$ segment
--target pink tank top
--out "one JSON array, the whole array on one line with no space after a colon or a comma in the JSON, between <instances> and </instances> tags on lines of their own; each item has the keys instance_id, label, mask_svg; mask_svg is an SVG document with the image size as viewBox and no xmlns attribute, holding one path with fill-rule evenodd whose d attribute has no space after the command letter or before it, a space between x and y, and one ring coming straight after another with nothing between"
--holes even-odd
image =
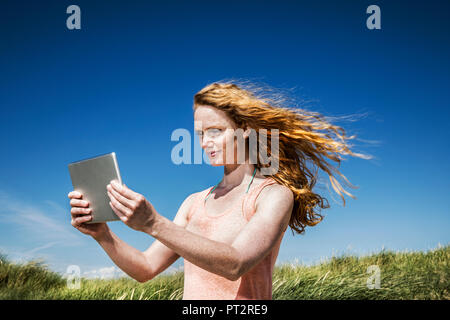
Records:
<instances>
[{"instance_id":1,"label":"pink tank top","mask_svg":"<svg viewBox=\"0 0 450 320\"><path fill-rule=\"evenodd\" d=\"M223 300L246 299L256 299L267 300L272 299L272 273L284 233L283 233L269 254L258 264L236 281L232 281L196 266L184 259L184 287L183 300ZM231 245L240 231L255 213L255 201L262 189L267 186L277 182L269 177L249 193L243 195L241 200L235 205L227 209L219 215L209 216L205 209L204 200L212 187L201 192L196 196L188 214L189 223L185 229L211 239Z\"/></svg>"}]
</instances>

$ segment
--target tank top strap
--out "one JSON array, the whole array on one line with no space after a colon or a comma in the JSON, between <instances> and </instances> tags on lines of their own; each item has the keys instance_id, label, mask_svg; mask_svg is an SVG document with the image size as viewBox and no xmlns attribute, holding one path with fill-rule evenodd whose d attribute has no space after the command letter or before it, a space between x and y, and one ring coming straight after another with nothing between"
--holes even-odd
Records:
<instances>
[{"instance_id":1,"label":"tank top strap","mask_svg":"<svg viewBox=\"0 0 450 320\"><path fill-rule=\"evenodd\" d=\"M269 177L267 179L258 186L251 191L250 192L245 199L243 203L243 213L245 218L249 221L255 213L256 211L255 203L257 198L264 187L277 183L273 178Z\"/></svg>"}]
</instances>

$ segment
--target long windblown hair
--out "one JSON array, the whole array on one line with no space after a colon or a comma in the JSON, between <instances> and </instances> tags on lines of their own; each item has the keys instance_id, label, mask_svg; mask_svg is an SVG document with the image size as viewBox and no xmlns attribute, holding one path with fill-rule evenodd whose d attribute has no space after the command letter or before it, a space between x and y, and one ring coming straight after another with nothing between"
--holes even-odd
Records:
<instances>
[{"instance_id":1,"label":"long windblown hair","mask_svg":"<svg viewBox=\"0 0 450 320\"><path fill-rule=\"evenodd\" d=\"M321 114L297 107L290 107L286 105L287 97L271 87L266 85L255 85L249 81L245 83L233 80L222 82L216 82L208 85L194 95L194 111L200 105L211 106L223 111L236 123L237 127L242 129L251 128L255 133L262 129L267 129L267 148L264 152L270 157L277 156L270 153L271 145L271 130L278 129L279 144L278 153L278 171L271 176L274 180L290 189L294 195L294 205L289 224L292 231L303 234L306 226L314 226L323 220L323 216L316 210L329 208L328 200L312 190L317 182L319 168L328 174L332 186L342 199L345 207L345 199L342 192L355 199L353 195L345 190L334 175L340 176L350 188L355 188L337 168L329 164L325 158L337 162L339 167L343 154L371 160L371 156L355 153L350 150L351 146L346 140L355 139L355 135L348 137L342 127L332 124L329 119ZM258 156L256 168L266 167ZM313 170L308 168L308 164L313 164Z\"/></svg>"}]
</instances>

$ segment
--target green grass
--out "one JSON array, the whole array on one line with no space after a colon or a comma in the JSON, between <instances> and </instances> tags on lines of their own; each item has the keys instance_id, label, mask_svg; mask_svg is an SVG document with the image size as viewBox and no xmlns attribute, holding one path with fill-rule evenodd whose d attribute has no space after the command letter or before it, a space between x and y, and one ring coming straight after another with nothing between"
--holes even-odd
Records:
<instances>
[{"instance_id":1,"label":"green grass","mask_svg":"<svg viewBox=\"0 0 450 320\"><path fill-rule=\"evenodd\" d=\"M275 267L273 281L273 299L295 300L300 299L438 299L450 300L449 265L450 245L425 252L398 252L384 251L364 257L345 255L334 257L314 266L285 264ZM0 299L134 299L138 300L181 299L183 291L183 273L179 272L172 275L161 275L145 283L139 283L129 278L109 280L89 279L81 279L80 289L69 289L66 280L60 275L51 271L41 262L34 261L24 264L10 263L4 256L0 256ZM380 271L380 288L369 289L367 285L368 278L374 273L366 273L370 265L376 265Z\"/></svg>"}]
</instances>

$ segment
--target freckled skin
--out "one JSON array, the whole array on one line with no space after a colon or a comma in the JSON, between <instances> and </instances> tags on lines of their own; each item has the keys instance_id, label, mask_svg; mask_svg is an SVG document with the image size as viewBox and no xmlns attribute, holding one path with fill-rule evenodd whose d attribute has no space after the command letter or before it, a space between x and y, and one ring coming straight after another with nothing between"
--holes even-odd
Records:
<instances>
[{"instance_id":1,"label":"freckled skin","mask_svg":"<svg viewBox=\"0 0 450 320\"><path fill-rule=\"evenodd\" d=\"M121 187L112 184L108 189L113 209L125 224L136 230L147 233L156 239L150 247L143 252L131 247L116 235L104 224L100 230L95 233L83 232L92 236L100 245L119 268L132 277L141 282L151 279L174 263L180 256L193 265L210 273L215 274L231 281L235 281L248 272L266 257L276 245L282 236L288 225L294 202L292 190L284 186L275 184L263 188L255 202L255 211L251 220L239 226L239 231L228 229L221 235L204 235L202 230L189 225L188 215L198 193L191 194L182 203L173 221L167 219L155 209L151 203L140 194L125 186ZM206 131L200 139L202 148L208 150L219 150L224 152L218 157L210 158L211 166L224 166L224 177L207 200L207 213L213 216L226 210L228 205L240 200L251 180L254 168L246 158L246 164L226 163L224 156L226 152L226 143L232 139L232 133L227 132L226 128L236 128L235 124L222 111L206 106L198 106L194 114L196 132L202 132L204 128L215 128L221 130ZM265 177L257 172L250 187L249 192L265 181ZM81 226L83 222L77 223L77 215L72 214L74 228ZM70 192L69 199L82 199L82 195ZM201 127L196 125L201 122Z\"/></svg>"},{"instance_id":2,"label":"freckled skin","mask_svg":"<svg viewBox=\"0 0 450 320\"><path fill-rule=\"evenodd\" d=\"M225 278L219 276L206 268L200 268L195 265L197 261L185 260L184 272L185 276L185 283L183 299L271 299L271 271L275 262L281 240L284 233L283 231L273 243L269 232L267 238L262 228L256 238L254 234L242 242L247 248L242 247L240 251L248 261L241 266L241 270L236 277L242 272L243 277L238 279L231 277ZM203 191L190 214L189 221L186 229L216 241L233 246L239 243L237 239L244 234L242 231L257 220L256 216L252 219L252 215L256 215L256 210L251 207L254 203L256 207L256 199L258 192L275 195L275 188L280 187L272 180L268 179L253 188L241 207L240 201L230 210L225 210L225 214L211 215L201 203L208 190ZM251 272L246 273L245 269L249 270L253 268ZM214 264L209 267L213 270ZM251 223L247 222L251 217ZM246 241L252 241L251 245ZM263 255L258 252L265 252Z\"/></svg>"}]
</instances>

